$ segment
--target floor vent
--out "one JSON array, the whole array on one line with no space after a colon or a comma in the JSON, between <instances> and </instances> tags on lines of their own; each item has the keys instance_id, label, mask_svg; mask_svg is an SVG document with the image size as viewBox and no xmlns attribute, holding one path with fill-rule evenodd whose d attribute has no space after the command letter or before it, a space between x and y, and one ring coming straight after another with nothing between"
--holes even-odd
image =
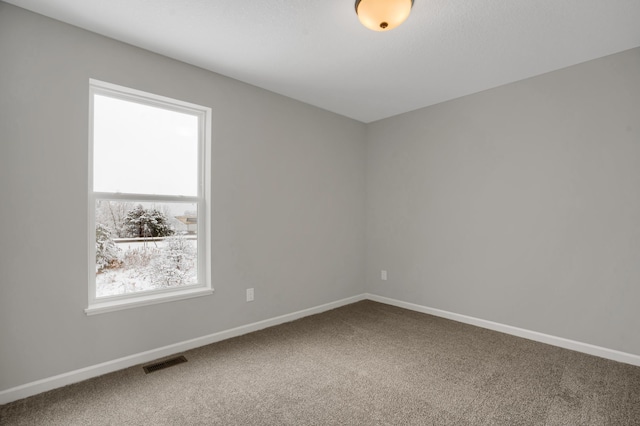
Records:
<instances>
[{"instance_id":1,"label":"floor vent","mask_svg":"<svg viewBox=\"0 0 640 426\"><path fill-rule=\"evenodd\" d=\"M150 364L142 367L146 374L170 367L182 363L187 362L187 359L183 356L178 356L172 358Z\"/></svg>"}]
</instances>

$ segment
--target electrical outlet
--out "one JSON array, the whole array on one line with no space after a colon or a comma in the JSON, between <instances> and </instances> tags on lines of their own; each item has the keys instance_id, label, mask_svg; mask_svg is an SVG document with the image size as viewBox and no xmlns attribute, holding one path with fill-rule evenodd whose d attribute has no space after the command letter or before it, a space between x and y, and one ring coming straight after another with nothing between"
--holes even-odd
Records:
<instances>
[{"instance_id":1,"label":"electrical outlet","mask_svg":"<svg viewBox=\"0 0 640 426\"><path fill-rule=\"evenodd\" d=\"M381 276L380 274L381 280L386 281L387 279L387 271L385 270L381 270Z\"/></svg>"},{"instance_id":2,"label":"electrical outlet","mask_svg":"<svg viewBox=\"0 0 640 426\"><path fill-rule=\"evenodd\" d=\"M250 288L246 289L246 301L249 302L254 301L254 288Z\"/></svg>"}]
</instances>

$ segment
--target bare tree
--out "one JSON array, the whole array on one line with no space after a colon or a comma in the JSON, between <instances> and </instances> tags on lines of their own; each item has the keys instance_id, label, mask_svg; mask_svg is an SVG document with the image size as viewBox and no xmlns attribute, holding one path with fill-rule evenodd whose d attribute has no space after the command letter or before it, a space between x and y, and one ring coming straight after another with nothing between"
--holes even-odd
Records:
<instances>
[{"instance_id":1,"label":"bare tree","mask_svg":"<svg viewBox=\"0 0 640 426\"><path fill-rule=\"evenodd\" d=\"M96 204L96 223L101 223L108 228L113 236L119 238L127 237L127 232L125 224L125 220L129 211L133 209L133 203L127 202L104 200L99 200Z\"/></svg>"}]
</instances>

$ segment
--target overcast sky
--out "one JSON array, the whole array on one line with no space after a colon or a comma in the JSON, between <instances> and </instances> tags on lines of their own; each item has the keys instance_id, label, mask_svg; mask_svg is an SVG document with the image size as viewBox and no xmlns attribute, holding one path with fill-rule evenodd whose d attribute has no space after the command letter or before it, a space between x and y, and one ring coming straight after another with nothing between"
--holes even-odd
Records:
<instances>
[{"instance_id":1,"label":"overcast sky","mask_svg":"<svg viewBox=\"0 0 640 426\"><path fill-rule=\"evenodd\" d=\"M94 190L100 192L113 192L151 194L197 196L198 160L198 120L196 116L144 105L96 94L94 98Z\"/></svg>"}]
</instances>

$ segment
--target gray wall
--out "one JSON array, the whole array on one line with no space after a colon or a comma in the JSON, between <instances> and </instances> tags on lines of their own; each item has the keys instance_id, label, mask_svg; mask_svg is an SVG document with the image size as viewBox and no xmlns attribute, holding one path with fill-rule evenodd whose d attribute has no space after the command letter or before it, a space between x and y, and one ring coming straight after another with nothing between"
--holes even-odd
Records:
<instances>
[{"instance_id":1,"label":"gray wall","mask_svg":"<svg viewBox=\"0 0 640 426\"><path fill-rule=\"evenodd\" d=\"M248 85L93 34L0 2L0 390L92 365L363 293L365 289L364 268L365 125ZM88 86L90 77L211 107L213 111L213 296L204 297L87 317L83 311L87 304L87 192ZM255 287L256 301L248 304L244 301L246 287Z\"/></svg>"},{"instance_id":2,"label":"gray wall","mask_svg":"<svg viewBox=\"0 0 640 426\"><path fill-rule=\"evenodd\" d=\"M374 123L367 127L367 283L370 293L640 355L640 56L640 49L635 49ZM388 269L389 281L380 281L381 269Z\"/></svg>"}]
</instances>

